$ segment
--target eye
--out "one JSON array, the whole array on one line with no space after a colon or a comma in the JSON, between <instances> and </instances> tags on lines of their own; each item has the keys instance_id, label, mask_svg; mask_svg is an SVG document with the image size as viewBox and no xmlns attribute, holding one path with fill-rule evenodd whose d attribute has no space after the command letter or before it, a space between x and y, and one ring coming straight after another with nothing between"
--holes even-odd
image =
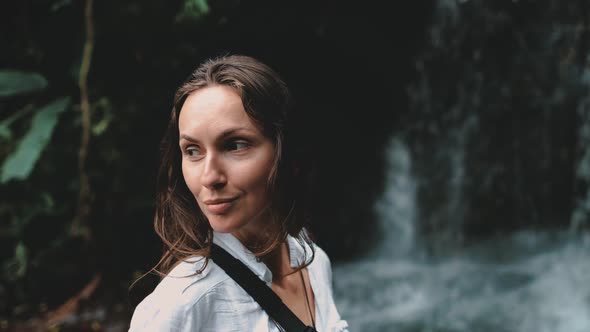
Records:
<instances>
[{"instance_id":1,"label":"eye","mask_svg":"<svg viewBox=\"0 0 590 332\"><path fill-rule=\"evenodd\" d=\"M199 148L193 145L192 145L185 148L185 152L188 156L193 157L199 156L201 153Z\"/></svg>"},{"instance_id":2,"label":"eye","mask_svg":"<svg viewBox=\"0 0 590 332\"><path fill-rule=\"evenodd\" d=\"M249 143L243 140L239 140L235 139L237 140L232 140L226 143L225 145L225 149L229 151L238 151L246 149L251 146L250 145Z\"/></svg>"}]
</instances>

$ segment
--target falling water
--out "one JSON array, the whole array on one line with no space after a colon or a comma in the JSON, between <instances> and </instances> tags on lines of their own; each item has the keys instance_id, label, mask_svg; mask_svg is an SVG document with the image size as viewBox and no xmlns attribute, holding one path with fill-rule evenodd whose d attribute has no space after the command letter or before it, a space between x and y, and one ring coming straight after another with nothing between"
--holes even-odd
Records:
<instances>
[{"instance_id":1,"label":"falling water","mask_svg":"<svg viewBox=\"0 0 590 332\"><path fill-rule=\"evenodd\" d=\"M388 188L376 205L386 239L379 249L359 261L334 266L334 294L342 316L349 321L351 331L423 331L468 332L472 331L575 332L590 331L590 235L576 235L566 232L545 232L523 231L504 237L493 238L442 258L424 258L416 254L421 244L415 242L415 225L417 221L416 184L411 172L412 159L401 139L393 139L388 151L390 171L387 177Z\"/></svg>"},{"instance_id":2,"label":"falling water","mask_svg":"<svg viewBox=\"0 0 590 332\"><path fill-rule=\"evenodd\" d=\"M374 206L383 241L363 259L334 265L334 295L342 316L349 322L351 331L444 332L590 332L590 234L582 231L590 219L590 93L590 56L583 40L589 36L586 7L572 2L568 7L557 1L545 1L539 12L517 1L505 2L442 0L435 3L435 13L424 52L416 58L417 81L408 89L412 116L409 125L424 131L414 136L395 136L384 153L387 157L386 189ZM464 225L482 214L491 227L514 220L521 230L501 233L475 243L454 241L453 234L461 234ZM477 211L471 200L479 185L486 198L498 194L510 204L486 206L487 210ZM569 187L558 185L573 180L579 184L576 201L568 221L569 206L557 203L570 193ZM543 218L535 218L523 202L537 196L537 205L545 205ZM459 247L429 255L432 240L444 249L458 243ZM494 168L515 169L503 178L493 176ZM534 220L544 220L547 224L563 226L540 230ZM575 158L567 159L573 139L576 147ZM563 131L578 130L571 141ZM510 181L523 181L512 186L517 193L502 188L511 186ZM428 236L421 236L424 225L430 226ZM552 212L564 206L568 210L561 214ZM513 126L503 132L498 123ZM495 208L507 213L490 214ZM540 163L522 163L531 158ZM520 211L519 215L509 216L510 211ZM510 218L502 221L493 215ZM484 185L491 181L499 187ZM570 169L576 173L568 177Z\"/></svg>"},{"instance_id":3,"label":"falling water","mask_svg":"<svg viewBox=\"0 0 590 332\"><path fill-rule=\"evenodd\" d=\"M389 144L387 158L387 166L390 171L387 175L386 180L386 188L381 198L377 201L375 206L376 214L382 222L379 225L379 233L387 235L376 248L373 257L402 257L411 252L414 246L415 238L416 200L415 196L416 192L416 185L411 173L411 157L408 149L400 139L394 137Z\"/></svg>"},{"instance_id":4,"label":"falling water","mask_svg":"<svg viewBox=\"0 0 590 332\"><path fill-rule=\"evenodd\" d=\"M578 201L576 208L572 214L570 225L571 229L575 231L582 227L584 223L588 223L590 215L590 184L590 157L590 94L587 94L584 99L580 101L577 111L581 123L578 132L578 144L581 148L580 155L576 170L576 178L588 185L586 192ZM590 70L586 66L581 76L581 80L586 91L590 90Z\"/></svg>"}]
</instances>

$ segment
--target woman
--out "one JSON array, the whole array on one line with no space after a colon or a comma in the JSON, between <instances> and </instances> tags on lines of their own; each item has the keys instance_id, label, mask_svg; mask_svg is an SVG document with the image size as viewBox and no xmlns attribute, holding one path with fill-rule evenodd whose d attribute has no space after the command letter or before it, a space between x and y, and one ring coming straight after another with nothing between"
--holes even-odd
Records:
<instances>
[{"instance_id":1,"label":"woman","mask_svg":"<svg viewBox=\"0 0 590 332\"><path fill-rule=\"evenodd\" d=\"M162 143L163 157L159 175L155 228L167 248L159 263L159 269L164 277L155 290L138 305L131 321L130 331L277 331L281 329L260 305L210 257L213 244L218 245L243 263L273 290L293 313L307 326L313 326L319 331L347 331L347 323L340 319L332 297L330 261L324 252L310 240L303 226L307 172L297 140L292 105L287 87L275 71L252 57L230 55L203 62L177 91L167 132Z\"/></svg>"}]
</instances>

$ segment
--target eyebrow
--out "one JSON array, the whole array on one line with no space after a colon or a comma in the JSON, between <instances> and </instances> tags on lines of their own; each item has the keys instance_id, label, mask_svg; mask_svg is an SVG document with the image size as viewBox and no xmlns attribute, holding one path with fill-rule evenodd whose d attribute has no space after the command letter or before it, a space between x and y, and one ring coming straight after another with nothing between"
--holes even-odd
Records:
<instances>
[{"instance_id":1,"label":"eyebrow","mask_svg":"<svg viewBox=\"0 0 590 332\"><path fill-rule=\"evenodd\" d=\"M242 131L252 132L252 130L248 128L244 127L239 127L235 128L231 128L224 131L221 134L217 139L223 139L237 132ZM193 142L199 142L199 140L186 134L181 134L179 139L184 139Z\"/></svg>"}]
</instances>

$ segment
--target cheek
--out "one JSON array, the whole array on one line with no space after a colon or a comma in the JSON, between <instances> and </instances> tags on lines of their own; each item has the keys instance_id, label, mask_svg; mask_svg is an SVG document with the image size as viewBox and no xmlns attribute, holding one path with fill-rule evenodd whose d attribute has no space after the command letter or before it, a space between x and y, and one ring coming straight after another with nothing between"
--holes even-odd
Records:
<instances>
[{"instance_id":1,"label":"cheek","mask_svg":"<svg viewBox=\"0 0 590 332\"><path fill-rule=\"evenodd\" d=\"M184 162L182 164L182 172L184 180L189 190L194 194L199 190L200 186L198 182L198 178L196 170L188 165Z\"/></svg>"},{"instance_id":2,"label":"cheek","mask_svg":"<svg viewBox=\"0 0 590 332\"><path fill-rule=\"evenodd\" d=\"M269 160L263 160L252 164L247 167L243 168L240 173L241 182L247 190L251 191L256 196L255 199L266 199L266 194L268 183L269 176L273 163L273 159Z\"/></svg>"}]
</instances>

